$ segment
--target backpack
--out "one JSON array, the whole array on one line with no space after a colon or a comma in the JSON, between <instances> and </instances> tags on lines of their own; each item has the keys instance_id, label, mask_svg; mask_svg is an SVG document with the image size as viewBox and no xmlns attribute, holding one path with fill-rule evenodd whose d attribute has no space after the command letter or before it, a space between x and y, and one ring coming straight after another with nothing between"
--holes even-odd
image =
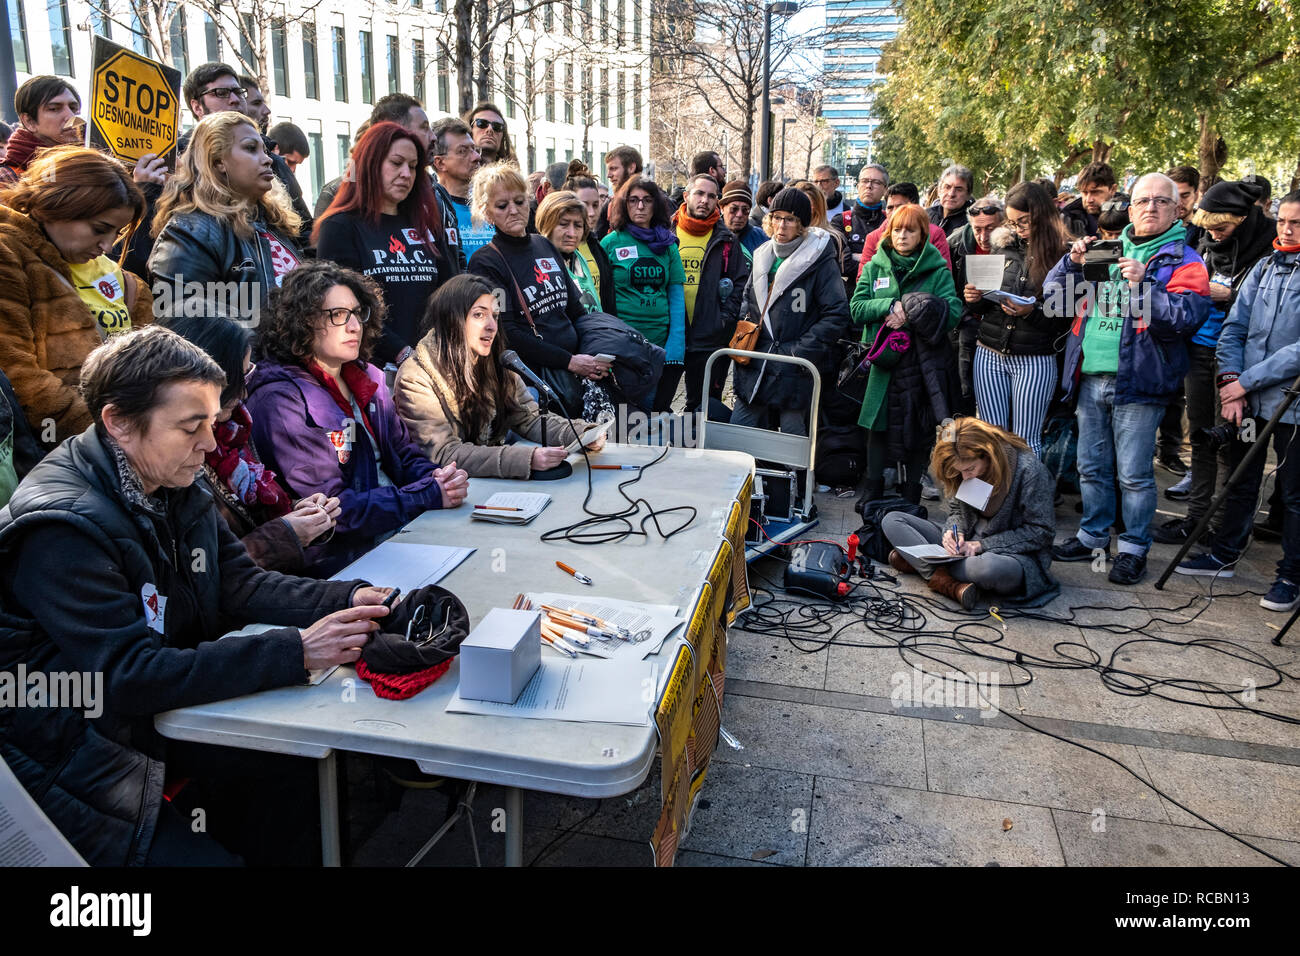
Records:
<instances>
[{"instance_id":1,"label":"backpack","mask_svg":"<svg viewBox=\"0 0 1300 956\"><path fill-rule=\"evenodd\" d=\"M900 511L923 518L928 518L928 511L924 506L912 504L903 497L895 495L863 502L860 509L864 524L856 532L859 542L859 551L878 563L887 563L889 552L893 547L884 534L882 526L885 515L891 512Z\"/></svg>"},{"instance_id":2,"label":"backpack","mask_svg":"<svg viewBox=\"0 0 1300 956\"><path fill-rule=\"evenodd\" d=\"M851 487L856 485L865 466L865 430L855 422L851 424L821 425L818 430L815 472L818 482L834 487Z\"/></svg>"}]
</instances>

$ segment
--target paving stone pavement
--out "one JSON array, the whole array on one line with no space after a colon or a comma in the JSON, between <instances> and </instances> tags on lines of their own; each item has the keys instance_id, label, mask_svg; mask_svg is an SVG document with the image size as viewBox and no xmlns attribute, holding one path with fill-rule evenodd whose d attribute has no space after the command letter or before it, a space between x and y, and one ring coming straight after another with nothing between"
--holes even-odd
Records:
<instances>
[{"instance_id":1,"label":"paving stone pavement","mask_svg":"<svg viewBox=\"0 0 1300 956\"><path fill-rule=\"evenodd\" d=\"M1054 566L1063 594L1033 616L969 617L927 606L929 638L857 621L839 632L831 645L732 628L723 722L744 748L720 744L677 866L947 865L1128 866L1276 865L1273 860L1215 828L1231 831L1277 859L1300 864L1300 729L1259 712L1300 720L1300 629L1280 648L1269 643L1288 617L1259 608L1258 598L1271 584L1279 545L1256 542L1231 580L1215 582L1174 575L1162 591L1153 585L1177 548L1153 545L1146 579L1134 588L1115 587L1089 563ZM658 769L633 793L599 802L530 792L524 799L525 861L545 865L651 865L649 839L659 807ZM393 865L404 861L441 822L446 800L434 791L406 791L397 810L378 808L364 758L351 758L354 864ZM494 828L505 800L501 787L481 787L475 804L474 829L485 866L502 864L505 842ZM841 539L859 526L852 499L831 493L818 493L819 536ZM423 865L473 865L468 828L460 824L425 860ZM979 682L984 698L951 681L929 696L921 669L935 675L964 673ZM751 568L751 587L781 581L781 562L766 558ZM1057 512L1059 541L1077 528L1076 496L1066 496ZM913 598L933 598L915 576L901 576L896 590ZM1157 522L1183 512L1161 496ZM1161 490L1177 479L1157 468Z\"/></svg>"}]
</instances>

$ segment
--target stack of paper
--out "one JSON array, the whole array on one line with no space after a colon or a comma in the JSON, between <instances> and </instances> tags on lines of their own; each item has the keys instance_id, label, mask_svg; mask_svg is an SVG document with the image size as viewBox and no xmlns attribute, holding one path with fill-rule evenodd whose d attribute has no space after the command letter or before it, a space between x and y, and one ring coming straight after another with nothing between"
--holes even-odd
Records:
<instances>
[{"instance_id":1,"label":"stack of paper","mask_svg":"<svg viewBox=\"0 0 1300 956\"><path fill-rule=\"evenodd\" d=\"M627 631L629 638L608 639L592 636L588 644L577 648L581 653L600 658L640 659L658 653L666 639L685 623L676 607L665 605L651 605L611 598L571 595L549 592L532 592L527 595L534 609L540 609L545 605L571 610L597 618Z\"/></svg>"},{"instance_id":2,"label":"stack of paper","mask_svg":"<svg viewBox=\"0 0 1300 956\"><path fill-rule=\"evenodd\" d=\"M610 723L638 726L648 725L660 676L659 664L649 661L621 661L559 660L543 657L541 665L515 702L510 704L462 698L458 689L445 709L449 713Z\"/></svg>"},{"instance_id":3,"label":"stack of paper","mask_svg":"<svg viewBox=\"0 0 1300 956\"><path fill-rule=\"evenodd\" d=\"M471 516L473 519L510 524L527 524L539 515L552 501L551 496L545 493L513 492L498 492L490 497L486 502L475 506Z\"/></svg>"}]
</instances>

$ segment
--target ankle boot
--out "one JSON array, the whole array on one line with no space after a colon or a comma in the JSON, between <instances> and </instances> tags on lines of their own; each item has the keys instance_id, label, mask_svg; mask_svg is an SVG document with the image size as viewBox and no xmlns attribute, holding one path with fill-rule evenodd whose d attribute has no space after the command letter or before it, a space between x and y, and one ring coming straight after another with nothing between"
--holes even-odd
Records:
<instances>
[{"instance_id":1,"label":"ankle boot","mask_svg":"<svg viewBox=\"0 0 1300 956\"><path fill-rule=\"evenodd\" d=\"M911 504L916 505L920 504L921 500L922 484L918 481L908 481L900 483L900 495Z\"/></svg>"},{"instance_id":2,"label":"ankle boot","mask_svg":"<svg viewBox=\"0 0 1300 956\"><path fill-rule=\"evenodd\" d=\"M935 568L928 582L930 589L956 602L965 610L971 610L975 605L978 595L976 585L970 582L961 582L955 579L945 567L940 566Z\"/></svg>"},{"instance_id":3,"label":"ankle boot","mask_svg":"<svg viewBox=\"0 0 1300 956\"><path fill-rule=\"evenodd\" d=\"M908 562L906 558L895 549L891 549L888 556L888 563L890 567L903 574L918 574L919 572Z\"/></svg>"},{"instance_id":4,"label":"ankle boot","mask_svg":"<svg viewBox=\"0 0 1300 956\"><path fill-rule=\"evenodd\" d=\"M864 479L860 486L861 491L855 507L860 516L864 507L868 502L880 499L884 496L884 479Z\"/></svg>"}]
</instances>

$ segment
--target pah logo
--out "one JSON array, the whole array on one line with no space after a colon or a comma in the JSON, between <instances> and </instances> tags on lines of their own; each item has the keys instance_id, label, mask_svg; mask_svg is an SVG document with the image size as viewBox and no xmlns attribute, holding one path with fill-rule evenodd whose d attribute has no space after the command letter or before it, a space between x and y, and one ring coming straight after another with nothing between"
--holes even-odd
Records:
<instances>
[{"instance_id":1,"label":"pah logo","mask_svg":"<svg viewBox=\"0 0 1300 956\"><path fill-rule=\"evenodd\" d=\"M108 275L96 281L96 288L104 298L110 301L116 301L122 294L122 288L116 276L117 275Z\"/></svg>"}]
</instances>

